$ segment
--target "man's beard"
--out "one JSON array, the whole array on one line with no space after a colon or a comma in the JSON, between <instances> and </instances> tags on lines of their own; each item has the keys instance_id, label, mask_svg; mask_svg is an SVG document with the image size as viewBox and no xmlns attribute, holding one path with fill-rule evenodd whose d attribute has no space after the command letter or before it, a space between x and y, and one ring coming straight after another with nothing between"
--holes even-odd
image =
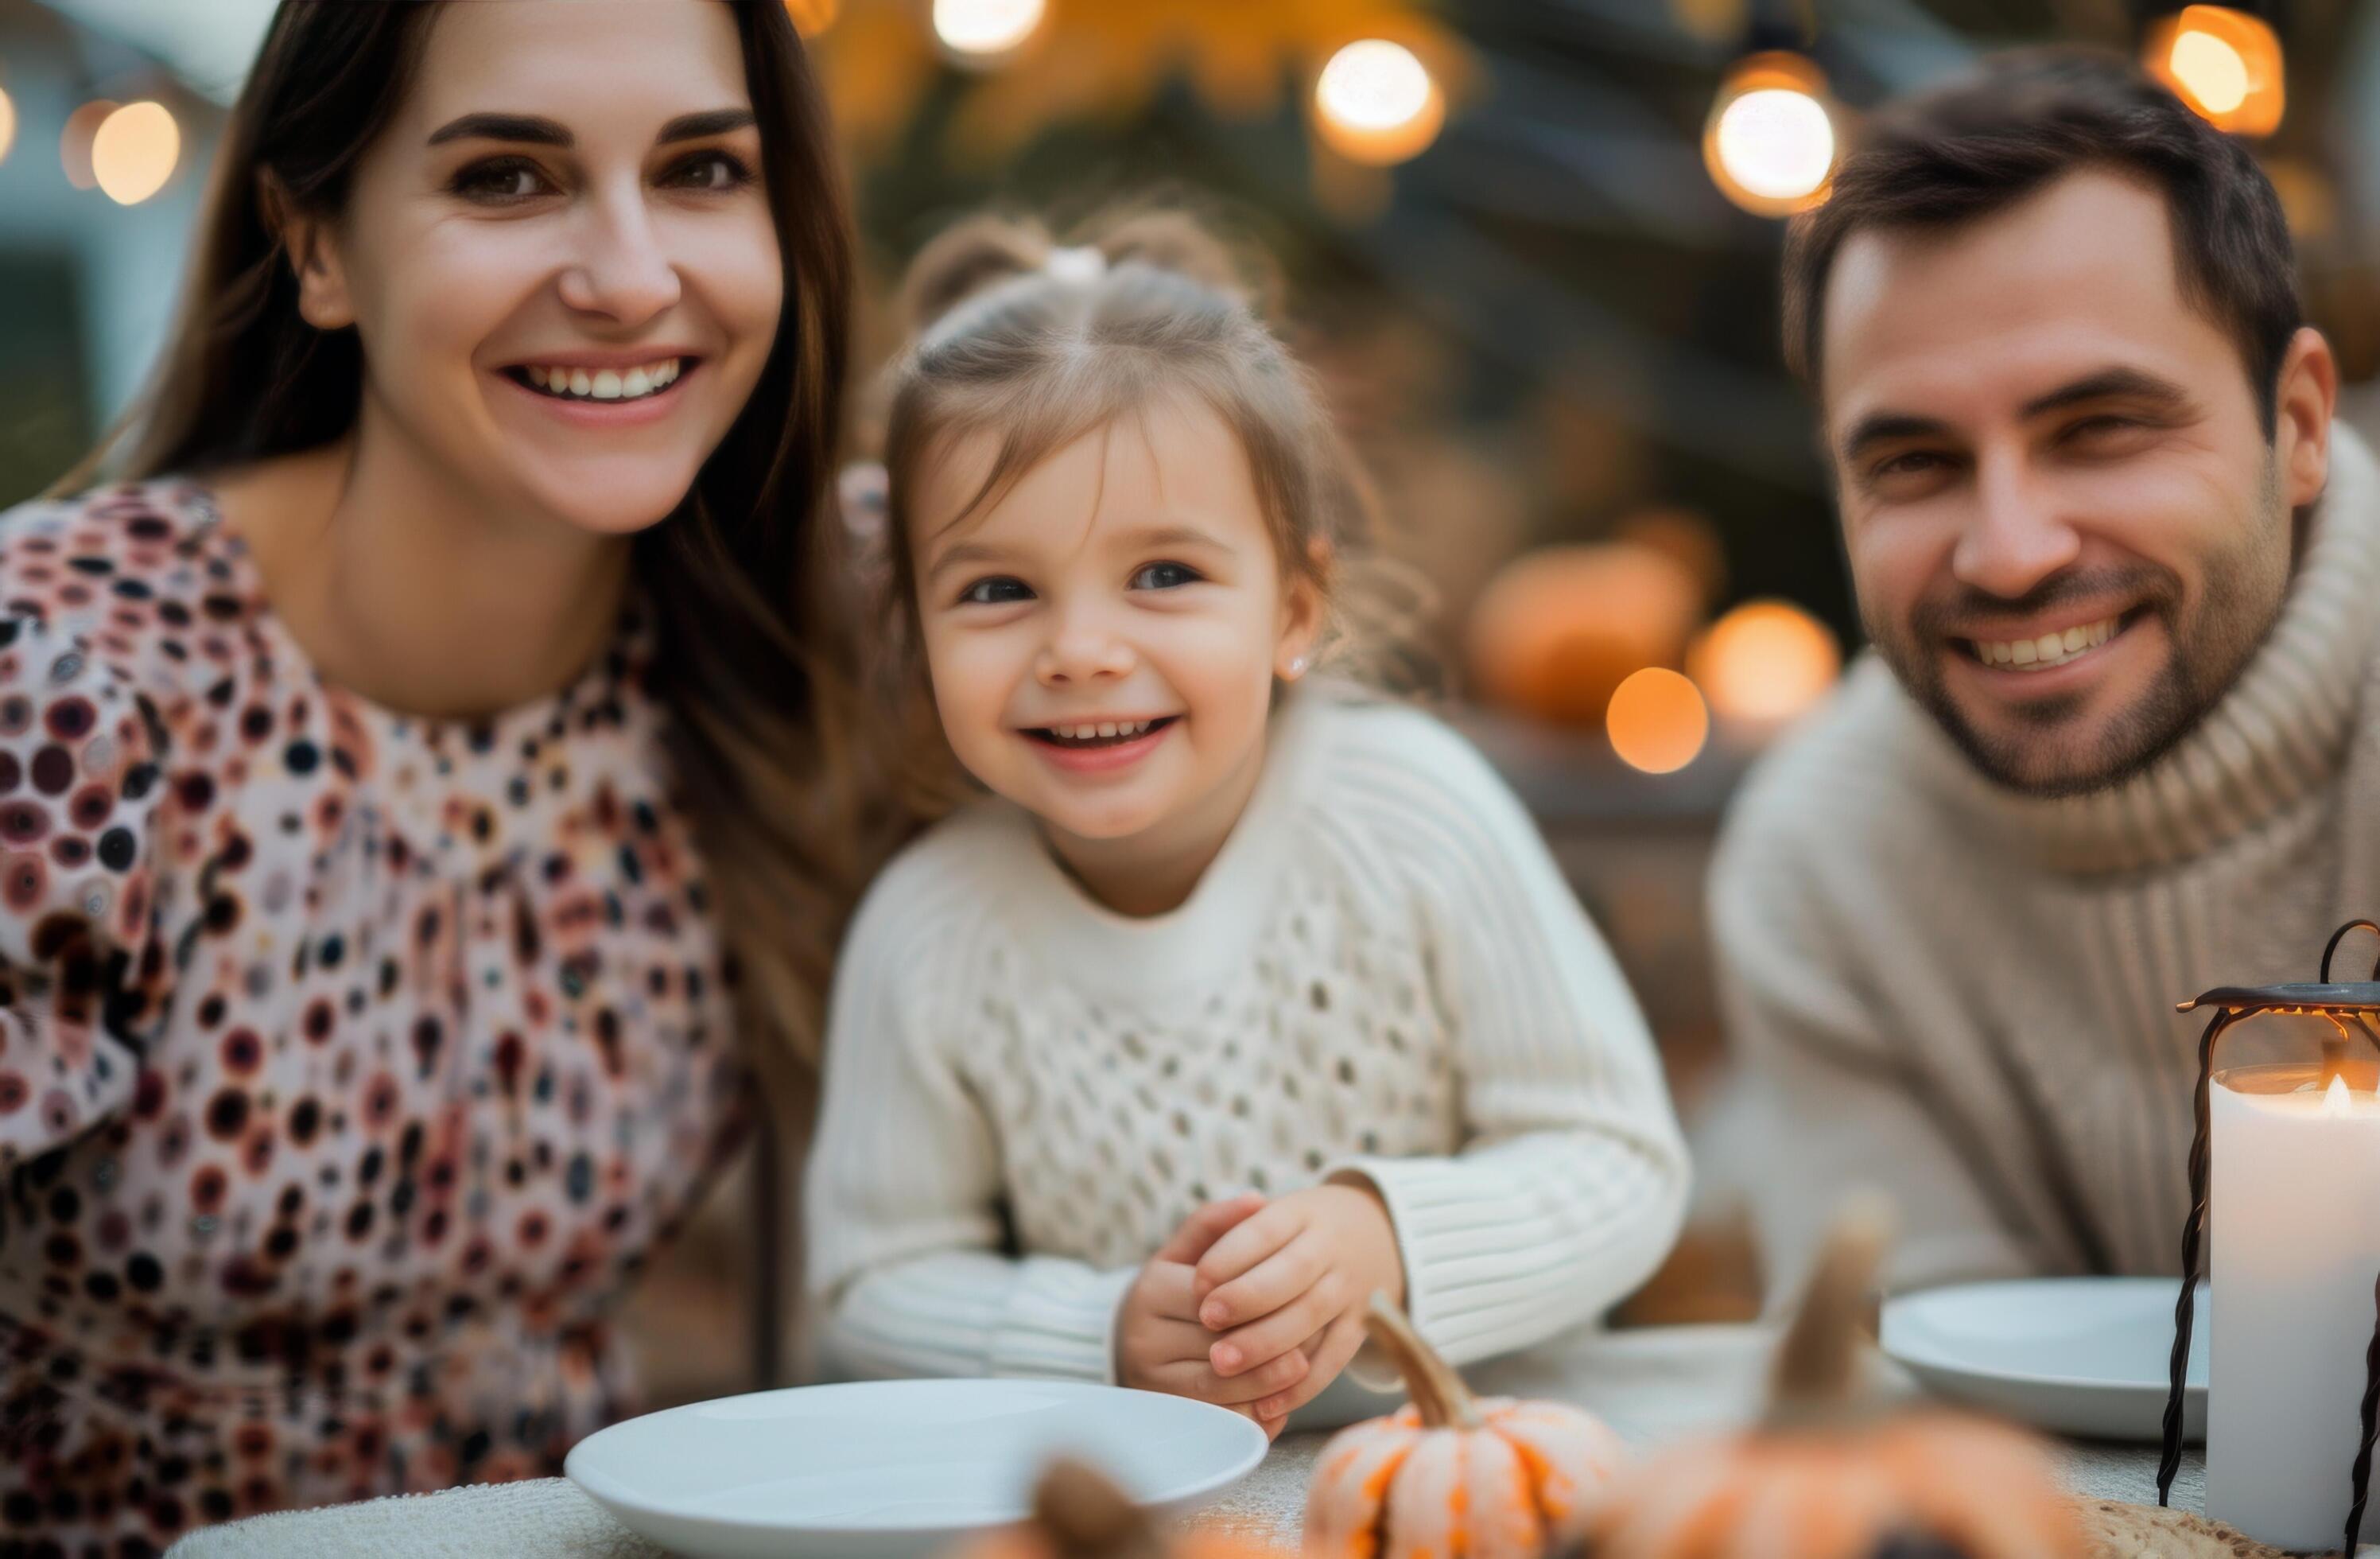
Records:
<instances>
[{"instance_id":1,"label":"man's beard","mask_svg":"<svg viewBox=\"0 0 2380 1559\"><path fill-rule=\"evenodd\" d=\"M2232 688L2276 623L2288 591L2270 587L2270 530L2289 524L2275 471L2268 467L2257 514L2236 546L2206 560L2204 598L2184 620L2181 582L2171 571L2147 565L2056 576L2013 601L1968 591L1950 600L1922 602L1898 632L1869 617L1868 636L1903 686L1985 779L2010 791L2042 798L2080 795L2114 786L2148 769L2187 737ZM1984 731L1967 718L1949 690L1942 660L1949 641L1946 625L1987 615L2030 616L2070 599L2128 595L2162 624L2171 650L2151 684L2131 705L2105 720L2091 752L2069 752L2062 766L2047 773L2027 760L2058 740L2055 731L2083 709L2088 693L2041 699L2007 706L2011 720L2038 733L2034 738Z\"/></svg>"}]
</instances>

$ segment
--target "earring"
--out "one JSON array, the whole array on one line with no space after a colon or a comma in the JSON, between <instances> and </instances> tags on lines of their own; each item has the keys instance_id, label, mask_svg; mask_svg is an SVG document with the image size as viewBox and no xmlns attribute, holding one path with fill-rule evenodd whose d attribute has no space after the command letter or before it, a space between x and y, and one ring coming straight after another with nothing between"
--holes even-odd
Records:
<instances>
[{"instance_id":1,"label":"earring","mask_svg":"<svg viewBox=\"0 0 2380 1559\"><path fill-rule=\"evenodd\" d=\"M1305 656L1300 655L1293 659L1288 666L1287 675L1290 679L1294 679L1303 675L1306 667L1307 662Z\"/></svg>"}]
</instances>

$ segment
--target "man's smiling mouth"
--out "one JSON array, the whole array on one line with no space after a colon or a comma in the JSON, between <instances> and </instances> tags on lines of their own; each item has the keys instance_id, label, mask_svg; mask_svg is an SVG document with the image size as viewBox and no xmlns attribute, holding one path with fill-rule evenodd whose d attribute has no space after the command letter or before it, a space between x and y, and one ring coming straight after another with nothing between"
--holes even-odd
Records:
<instances>
[{"instance_id":1,"label":"man's smiling mouth","mask_svg":"<svg viewBox=\"0 0 2380 1559\"><path fill-rule=\"evenodd\" d=\"M2132 625L2142 609L2136 609L2035 637L2010 639L1961 638L1956 640L1972 658L1987 667L2022 672L2046 671L2078 661L2111 641Z\"/></svg>"}]
</instances>

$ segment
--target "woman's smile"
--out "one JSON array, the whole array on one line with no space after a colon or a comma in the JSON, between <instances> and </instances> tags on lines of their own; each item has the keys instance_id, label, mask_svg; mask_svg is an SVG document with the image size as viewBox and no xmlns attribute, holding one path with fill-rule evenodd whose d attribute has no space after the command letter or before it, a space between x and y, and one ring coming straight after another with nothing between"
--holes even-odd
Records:
<instances>
[{"instance_id":1,"label":"woman's smile","mask_svg":"<svg viewBox=\"0 0 2380 1559\"><path fill-rule=\"evenodd\" d=\"M685 387L704 360L692 354L672 350L631 353L568 353L498 370L498 376L539 404L540 409L568 425L605 429L639 426L662 420L685 401Z\"/></svg>"}]
</instances>

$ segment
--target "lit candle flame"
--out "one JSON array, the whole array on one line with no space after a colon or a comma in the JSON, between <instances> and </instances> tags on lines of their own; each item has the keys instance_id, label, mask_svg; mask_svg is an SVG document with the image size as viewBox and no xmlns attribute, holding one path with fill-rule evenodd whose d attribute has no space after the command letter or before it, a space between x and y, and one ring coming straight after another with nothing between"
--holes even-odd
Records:
<instances>
[{"instance_id":1,"label":"lit candle flame","mask_svg":"<svg viewBox=\"0 0 2380 1559\"><path fill-rule=\"evenodd\" d=\"M2342 1075L2334 1074L2325 1092L2321 1114L2326 1117L2341 1117L2350 1114L2350 1091Z\"/></svg>"}]
</instances>

